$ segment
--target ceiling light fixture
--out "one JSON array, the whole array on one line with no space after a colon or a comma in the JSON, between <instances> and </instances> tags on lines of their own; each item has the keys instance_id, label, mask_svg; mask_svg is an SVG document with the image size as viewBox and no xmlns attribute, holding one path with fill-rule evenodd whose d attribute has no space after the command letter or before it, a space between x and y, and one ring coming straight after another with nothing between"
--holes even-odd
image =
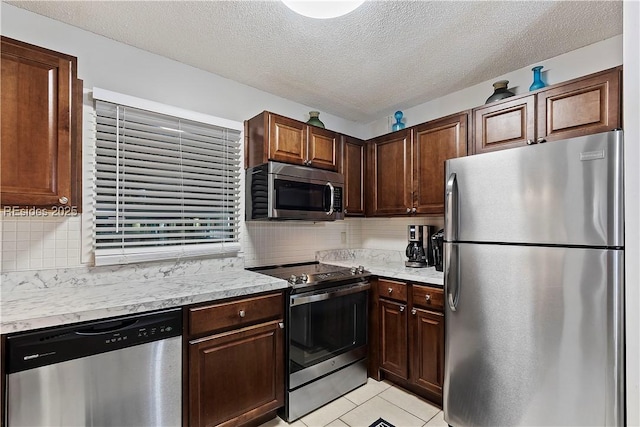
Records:
<instances>
[{"instance_id":1,"label":"ceiling light fixture","mask_svg":"<svg viewBox=\"0 0 640 427\"><path fill-rule=\"evenodd\" d=\"M347 1L337 0L281 0L288 8L301 15L312 18L321 19L327 19L342 16L351 12L363 4L365 0L351 0Z\"/></svg>"}]
</instances>

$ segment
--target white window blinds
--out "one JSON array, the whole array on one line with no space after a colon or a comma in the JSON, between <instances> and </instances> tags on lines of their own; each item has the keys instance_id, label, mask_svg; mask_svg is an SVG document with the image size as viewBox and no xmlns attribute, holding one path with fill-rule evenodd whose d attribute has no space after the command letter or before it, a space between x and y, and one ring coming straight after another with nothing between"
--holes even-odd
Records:
<instances>
[{"instance_id":1,"label":"white window blinds","mask_svg":"<svg viewBox=\"0 0 640 427\"><path fill-rule=\"evenodd\" d=\"M95 265L115 264L226 253L239 251L240 159L240 132L234 129L194 121L96 99L96 161L94 218L95 222Z\"/></svg>"}]
</instances>

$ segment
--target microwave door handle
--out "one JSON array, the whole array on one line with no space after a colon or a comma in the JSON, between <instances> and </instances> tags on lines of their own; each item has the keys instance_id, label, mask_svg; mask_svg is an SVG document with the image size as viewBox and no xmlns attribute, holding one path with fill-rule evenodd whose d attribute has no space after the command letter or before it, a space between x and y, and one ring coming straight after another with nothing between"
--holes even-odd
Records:
<instances>
[{"instance_id":1,"label":"microwave door handle","mask_svg":"<svg viewBox=\"0 0 640 427\"><path fill-rule=\"evenodd\" d=\"M330 203L329 210L325 213L328 215L332 215L334 212L334 186L329 182L327 182L326 186L329 188L330 192Z\"/></svg>"}]
</instances>

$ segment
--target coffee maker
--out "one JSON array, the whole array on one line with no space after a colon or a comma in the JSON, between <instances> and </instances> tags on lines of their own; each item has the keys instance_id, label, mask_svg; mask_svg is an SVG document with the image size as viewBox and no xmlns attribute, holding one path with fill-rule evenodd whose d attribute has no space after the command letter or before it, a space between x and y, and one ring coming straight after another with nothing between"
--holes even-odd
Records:
<instances>
[{"instance_id":1,"label":"coffee maker","mask_svg":"<svg viewBox=\"0 0 640 427\"><path fill-rule=\"evenodd\" d=\"M443 251L444 237L444 229L441 229L436 233L431 236L432 245L433 251L433 258L434 264L436 271L443 271L443 259L444 255Z\"/></svg>"},{"instance_id":2,"label":"coffee maker","mask_svg":"<svg viewBox=\"0 0 640 427\"><path fill-rule=\"evenodd\" d=\"M408 225L408 244L406 250L406 255L409 260L405 262L405 266L410 267L426 267L434 265L433 258L433 254L431 246L431 236L435 231L435 227L418 225ZM424 245L426 240L427 248ZM426 228L426 234L423 233Z\"/></svg>"}]
</instances>

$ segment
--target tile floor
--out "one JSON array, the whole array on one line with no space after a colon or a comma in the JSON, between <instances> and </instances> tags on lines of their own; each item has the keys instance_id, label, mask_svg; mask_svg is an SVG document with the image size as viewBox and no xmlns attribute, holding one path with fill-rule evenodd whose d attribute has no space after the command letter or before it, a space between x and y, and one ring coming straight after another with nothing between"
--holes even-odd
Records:
<instances>
[{"instance_id":1,"label":"tile floor","mask_svg":"<svg viewBox=\"0 0 640 427\"><path fill-rule=\"evenodd\" d=\"M363 386L328 404L290 424L277 417L259 427L283 427L287 426L302 427L321 427L325 426L334 427L367 427L380 417L397 427L447 427L440 409L404 390L385 381L379 382L370 378L367 383Z\"/></svg>"}]
</instances>

